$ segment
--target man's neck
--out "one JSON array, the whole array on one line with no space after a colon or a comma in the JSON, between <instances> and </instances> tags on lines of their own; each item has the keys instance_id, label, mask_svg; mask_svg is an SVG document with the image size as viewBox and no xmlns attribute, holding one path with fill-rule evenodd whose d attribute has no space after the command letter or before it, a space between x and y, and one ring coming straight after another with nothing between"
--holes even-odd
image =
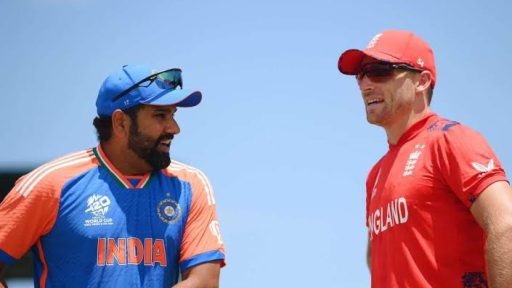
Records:
<instances>
[{"instance_id":1,"label":"man's neck","mask_svg":"<svg viewBox=\"0 0 512 288\"><path fill-rule=\"evenodd\" d=\"M393 145L397 144L401 136L414 124L425 117L429 112L430 114L430 109L427 108L418 113L414 111L411 112L411 114L404 118L383 127L387 133L388 143Z\"/></svg>"},{"instance_id":2,"label":"man's neck","mask_svg":"<svg viewBox=\"0 0 512 288\"><path fill-rule=\"evenodd\" d=\"M147 173L152 171L152 167L144 160L142 159L131 150L126 147L122 147L110 141L104 142L106 143L101 143L101 147L108 159L123 175L130 176L143 175Z\"/></svg>"}]
</instances>

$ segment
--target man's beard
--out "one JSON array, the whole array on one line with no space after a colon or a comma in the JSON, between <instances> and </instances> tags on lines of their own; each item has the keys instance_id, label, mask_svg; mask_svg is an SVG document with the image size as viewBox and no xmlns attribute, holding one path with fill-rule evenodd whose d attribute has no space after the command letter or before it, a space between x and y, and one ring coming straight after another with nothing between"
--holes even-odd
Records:
<instances>
[{"instance_id":1,"label":"man's beard","mask_svg":"<svg viewBox=\"0 0 512 288\"><path fill-rule=\"evenodd\" d=\"M155 140L149 136L139 131L137 123L134 121L130 128L128 143L128 148L145 161L152 167L153 171L156 171L167 167L171 164L171 160L168 152L160 152L157 148L160 142L163 140L173 139L174 134L162 134Z\"/></svg>"}]
</instances>

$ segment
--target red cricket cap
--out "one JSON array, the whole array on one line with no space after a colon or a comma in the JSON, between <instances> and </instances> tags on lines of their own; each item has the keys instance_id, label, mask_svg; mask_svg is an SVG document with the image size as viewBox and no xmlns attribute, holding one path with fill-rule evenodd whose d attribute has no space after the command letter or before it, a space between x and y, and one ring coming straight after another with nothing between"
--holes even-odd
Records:
<instances>
[{"instance_id":1,"label":"red cricket cap","mask_svg":"<svg viewBox=\"0 0 512 288\"><path fill-rule=\"evenodd\" d=\"M373 37L365 50L351 49L347 50L341 54L338 63L338 68L341 73L349 75L354 75L358 73L361 63L365 56L373 57L375 59L391 63L395 63L406 64L421 70L429 70L432 74L432 87L434 87L436 80L436 70L433 52L427 42L411 32L402 30L386 30Z\"/></svg>"}]
</instances>

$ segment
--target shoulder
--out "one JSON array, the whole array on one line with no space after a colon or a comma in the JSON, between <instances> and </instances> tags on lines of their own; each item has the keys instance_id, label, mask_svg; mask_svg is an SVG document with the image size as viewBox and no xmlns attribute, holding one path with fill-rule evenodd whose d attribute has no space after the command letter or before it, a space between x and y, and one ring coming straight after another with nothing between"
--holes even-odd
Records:
<instances>
[{"instance_id":1,"label":"shoulder","mask_svg":"<svg viewBox=\"0 0 512 288\"><path fill-rule=\"evenodd\" d=\"M487 145L487 142L481 134L475 130L460 122L451 120L435 115L428 123L422 135L426 144L434 149L433 152L438 152L439 149L443 150L447 149L452 150L448 147L456 148L470 148L471 145Z\"/></svg>"},{"instance_id":2,"label":"shoulder","mask_svg":"<svg viewBox=\"0 0 512 288\"><path fill-rule=\"evenodd\" d=\"M51 192L59 189L70 179L98 165L95 157L91 149L88 149L66 155L46 163L42 165L23 176L16 182L15 189L21 194L26 197L34 191Z\"/></svg>"},{"instance_id":3,"label":"shoulder","mask_svg":"<svg viewBox=\"0 0 512 288\"><path fill-rule=\"evenodd\" d=\"M468 136L470 137L476 135L481 135L477 131L469 127L468 126L457 121L450 120L439 116L437 116L427 125L426 132L433 136L437 136L443 138L451 137L456 136Z\"/></svg>"},{"instance_id":4,"label":"shoulder","mask_svg":"<svg viewBox=\"0 0 512 288\"><path fill-rule=\"evenodd\" d=\"M182 181L190 183L192 190L193 198L196 199L198 195L202 199L202 196L206 197L207 201L209 205L215 204L213 193L213 189L206 175L200 170L196 168L178 161L172 160L171 164L166 168L164 172L166 175L176 177Z\"/></svg>"},{"instance_id":5,"label":"shoulder","mask_svg":"<svg viewBox=\"0 0 512 288\"><path fill-rule=\"evenodd\" d=\"M177 161L173 159L168 167L163 171L168 175L177 177L181 180L192 182L198 181L208 181L206 175L199 169L181 162Z\"/></svg>"}]
</instances>

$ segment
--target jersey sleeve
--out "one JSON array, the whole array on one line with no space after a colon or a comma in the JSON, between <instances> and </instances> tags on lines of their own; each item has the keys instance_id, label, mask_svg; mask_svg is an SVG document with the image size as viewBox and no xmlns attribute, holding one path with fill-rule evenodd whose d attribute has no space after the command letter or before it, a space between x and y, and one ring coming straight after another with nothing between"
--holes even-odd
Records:
<instances>
[{"instance_id":1,"label":"jersey sleeve","mask_svg":"<svg viewBox=\"0 0 512 288\"><path fill-rule=\"evenodd\" d=\"M37 242L40 237L50 231L56 219L58 209L59 201L57 194L52 184L44 179L35 183L34 174L28 174L18 180L15 186L7 195L0 205L0 262L5 263L11 263L20 258Z\"/></svg>"},{"instance_id":2,"label":"jersey sleeve","mask_svg":"<svg viewBox=\"0 0 512 288\"><path fill-rule=\"evenodd\" d=\"M215 201L212 188L207 178L198 170L194 178L191 179L192 197L189 215L186 224L180 252L180 270L184 271L192 267L205 262L214 261L221 261L221 267L225 265L225 255L224 246L217 218Z\"/></svg>"},{"instance_id":3,"label":"jersey sleeve","mask_svg":"<svg viewBox=\"0 0 512 288\"><path fill-rule=\"evenodd\" d=\"M493 183L499 181L508 181L503 168L500 162L488 143L481 134L471 129L459 124L445 131L435 148L437 167L438 171L443 177L445 181L451 189L466 206L470 207L480 194L487 187Z\"/></svg>"}]
</instances>

